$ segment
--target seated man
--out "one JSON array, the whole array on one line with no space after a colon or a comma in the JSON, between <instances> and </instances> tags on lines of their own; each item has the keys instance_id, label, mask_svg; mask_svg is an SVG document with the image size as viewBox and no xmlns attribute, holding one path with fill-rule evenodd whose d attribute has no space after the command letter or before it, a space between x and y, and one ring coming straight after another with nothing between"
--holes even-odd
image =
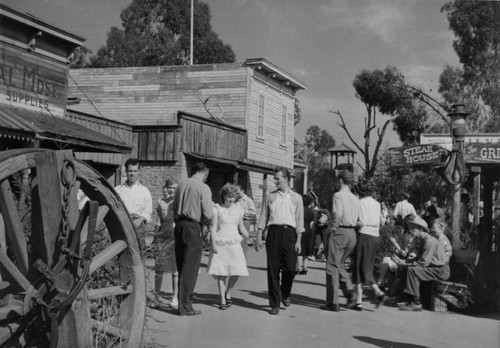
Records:
<instances>
[{"instance_id":1,"label":"seated man","mask_svg":"<svg viewBox=\"0 0 500 348\"><path fill-rule=\"evenodd\" d=\"M399 280L401 275L400 273L401 267L399 267L395 260L400 260L413 261L416 257L415 243L413 243L413 237L405 227L403 230L396 228L392 228L389 238L392 247L391 253L390 253L383 257L379 275L378 285L387 289L387 292L390 297L388 302L396 301L396 297L400 295L400 291L402 291Z\"/></svg>"},{"instance_id":2,"label":"seated man","mask_svg":"<svg viewBox=\"0 0 500 348\"><path fill-rule=\"evenodd\" d=\"M420 284L422 281L441 280L447 280L450 276L450 269L448 263L449 258L446 254L445 250L441 243L434 237L427 233L429 230L425 221L417 215L406 221L409 227L409 231L417 242L418 254L419 256L416 261L412 261L408 263L402 260L396 260L398 266L407 267L406 278L404 290L405 295L410 298L410 302L403 303L400 308L405 311L421 311L422 307L420 300Z\"/></svg>"}]
</instances>

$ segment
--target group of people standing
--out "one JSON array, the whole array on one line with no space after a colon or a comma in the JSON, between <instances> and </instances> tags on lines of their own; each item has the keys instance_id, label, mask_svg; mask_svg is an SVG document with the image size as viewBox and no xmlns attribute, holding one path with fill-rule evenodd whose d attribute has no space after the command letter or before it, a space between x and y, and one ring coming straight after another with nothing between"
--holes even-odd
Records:
<instances>
[{"instance_id":1,"label":"group of people standing","mask_svg":"<svg viewBox=\"0 0 500 348\"><path fill-rule=\"evenodd\" d=\"M292 303L292 287L295 275L307 272L304 261L310 251L306 253L302 249L311 249L311 235L303 233L314 224L319 229L326 256L326 300L321 309L332 311L340 311L339 296L340 286L343 285L348 308L362 310L363 285L369 285L374 291L376 306L380 305L387 297L374 277L374 263L379 240L379 228L384 222L384 215L380 204L372 197L373 189L368 183L363 182L356 185L359 197L350 192L355 178L350 170L343 170L338 173L339 191L334 194L332 214L313 214L308 201L289 187L290 173L286 168L276 168L273 177L277 189L265 196L257 226L255 249L260 251L265 243L267 258L267 279L270 314L279 315L281 303L288 308ZM232 184L225 184L220 191L221 204L213 204L210 187L205 183L210 170L202 161L193 165L194 175L178 184L172 180L167 180L157 206L158 220L156 225L154 243L158 250L155 266L155 294L159 294L164 273L172 274L173 297L170 307L177 308L179 316L194 316L202 312L193 308L193 295L200 267L203 248L203 226L209 226L211 248L207 271L216 278L220 297L219 309L224 310L232 305L231 292L240 276L247 276L246 252L250 221L255 218L255 207L251 199L242 192L241 188ZM415 259L406 260L390 258L397 268L407 268L404 292L413 296L411 302L402 306L408 310L420 310L417 286L420 280L446 279L449 275L446 252L442 258L442 245L418 232L428 229L424 221L414 214L400 213L415 217L406 222L415 238L422 241L416 249L420 249ZM140 242L146 224L151 220L152 204L150 192L138 181L139 161L132 159L125 163L127 178L125 183L116 187L136 227ZM345 267L345 260L352 255L354 260L353 282ZM388 264L385 271L392 270Z\"/></svg>"}]
</instances>

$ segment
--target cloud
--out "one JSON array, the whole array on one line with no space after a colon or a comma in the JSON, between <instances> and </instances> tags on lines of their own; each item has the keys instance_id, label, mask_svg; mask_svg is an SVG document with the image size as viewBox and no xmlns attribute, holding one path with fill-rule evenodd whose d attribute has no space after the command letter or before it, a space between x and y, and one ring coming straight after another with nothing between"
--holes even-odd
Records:
<instances>
[{"instance_id":1,"label":"cloud","mask_svg":"<svg viewBox=\"0 0 500 348\"><path fill-rule=\"evenodd\" d=\"M303 77L312 76L317 76L321 75L321 72L316 70L308 70L307 68L301 67L296 69L291 73L295 76L299 77L299 76Z\"/></svg>"},{"instance_id":2,"label":"cloud","mask_svg":"<svg viewBox=\"0 0 500 348\"><path fill-rule=\"evenodd\" d=\"M372 33L379 37L384 42L391 44L395 43L401 31L405 26L409 19L413 14L409 6L401 1L385 1L381 0L371 1L350 1L344 0L340 1L332 0L329 4L323 5L318 8L324 29L344 27L353 28L360 28Z\"/></svg>"}]
</instances>

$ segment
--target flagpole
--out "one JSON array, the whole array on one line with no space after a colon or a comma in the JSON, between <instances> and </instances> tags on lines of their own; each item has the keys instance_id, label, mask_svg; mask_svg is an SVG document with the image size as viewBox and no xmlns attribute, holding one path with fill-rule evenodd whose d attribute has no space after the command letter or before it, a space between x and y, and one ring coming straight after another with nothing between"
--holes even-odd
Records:
<instances>
[{"instance_id":1,"label":"flagpole","mask_svg":"<svg viewBox=\"0 0 500 348\"><path fill-rule=\"evenodd\" d=\"M194 0L191 0L191 9L190 28L190 50L189 65L193 65L193 32L194 14Z\"/></svg>"}]
</instances>

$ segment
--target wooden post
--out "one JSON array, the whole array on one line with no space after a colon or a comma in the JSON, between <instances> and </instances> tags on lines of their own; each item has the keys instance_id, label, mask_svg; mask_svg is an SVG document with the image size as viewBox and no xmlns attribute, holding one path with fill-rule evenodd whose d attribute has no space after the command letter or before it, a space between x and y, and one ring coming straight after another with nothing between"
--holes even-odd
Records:
<instances>
[{"instance_id":1,"label":"wooden post","mask_svg":"<svg viewBox=\"0 0 500 348\"><path fill-rule=\"evenodd\" d=\"M482 224L481 242L488 242L488 250L490 250L492 243L492 225L493 227L492 218L492 214L493 206L492 202L493 198L493 184L491 178L491 170L486 177L483 183L483 211Z\"/></svg>"},{"instance_id":2,"label":"wooden post","mask_svg":"<svg viewBox=\"0 0 500 348\"><path fill-rule=\"evenodd\" d=\"M473 226L478 227L480 222L480 218L479 213L480 210L479 205L480 200L481 182L481 167L479 167L473 166L471 169L471 173L473 173Z\"/></svg>"},{"instance_id":3,"label":"wooden post","mask_svg":"<svg viewBox=\"0 0 500 348\"><path fill-rule=\"evenodd\" d=\"M452 202L451 223L452 232L454 236L454 238L458 238L460 234L461 228L461 190L462 186L460 183L452 186L453 188ZM454 143L454 149L458 151L458 156L463 156L464 141L464 137L454 137L453 141Z\"/></svg>"}]
</instances>

